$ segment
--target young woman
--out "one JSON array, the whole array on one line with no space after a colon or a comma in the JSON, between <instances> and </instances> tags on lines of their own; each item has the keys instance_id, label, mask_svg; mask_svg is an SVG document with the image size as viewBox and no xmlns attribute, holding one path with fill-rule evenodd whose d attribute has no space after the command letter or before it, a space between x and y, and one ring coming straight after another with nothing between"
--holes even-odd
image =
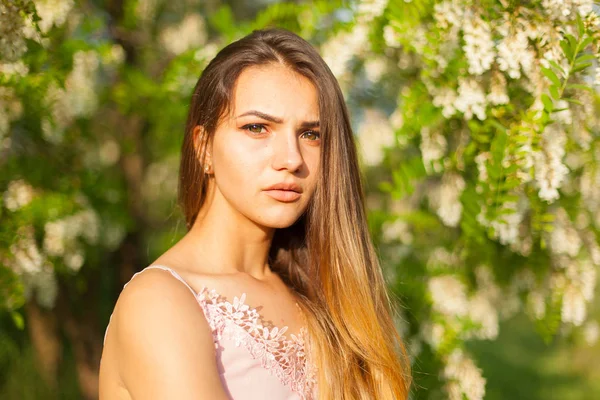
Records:
<instances>
[{"instance_id":1,"label":"young woman","mask_svg":"<svg viewBox=\"0 0 600 400\"><path fill-rule=\"evenodd\" d=\"M393 311L367 226L363 192L354 139L342 93L334 76L313 47L299 36L282 29L258 30L222 49L203 72L193 92L182 149L179 184L179 198L189 231L181 240L128 282L120 295L107 328L100 370L100 399L407 399L410 379L404 348L393 322Z\"/></svg>"}]
</instances>

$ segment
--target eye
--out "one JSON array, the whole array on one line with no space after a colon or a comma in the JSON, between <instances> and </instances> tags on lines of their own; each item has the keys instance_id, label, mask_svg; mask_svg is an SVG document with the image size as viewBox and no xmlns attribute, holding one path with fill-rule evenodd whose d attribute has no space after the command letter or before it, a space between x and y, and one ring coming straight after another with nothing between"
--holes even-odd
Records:
<instances>
[{"instance_id":1,"label":"eye","mask_svg":"<svg viewBox=\"0 0 600 400\"><path fill-rule=\"evenodd\" d=\"M313 136L314 138L315 139L310 139L310 141L315 141L320 139L320 133L316 131L308 130L310 131L305 131L302 135L308 134Z\"/></svg>"},{"instance_id":2,"label":"eye","mask_svg":"<svg viewBox=\"0 0 600 400\"><path fill-rule=\"evenodd\" d=\"M261 130L264 129L264 125L260 124L247 124L242 127L242 129L247 130L252 133L254 134L258 134L262 133Z\"/></svg>"}]
</instances>

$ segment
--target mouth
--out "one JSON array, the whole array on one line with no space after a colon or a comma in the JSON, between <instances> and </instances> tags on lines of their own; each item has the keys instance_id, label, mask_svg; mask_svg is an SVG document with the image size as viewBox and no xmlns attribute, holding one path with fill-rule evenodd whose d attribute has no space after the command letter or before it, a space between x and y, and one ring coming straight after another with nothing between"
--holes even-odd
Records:
<instances>
[{"instance_id":1,"label":"mouth","mask_svg":"<svg viewBox=\"0 0 600 400\"><path fill-rule=\"evenodd\" d=\"M291 190L272 189L263 191L269 196L279 201L284 202L293 202L297 200L301 197L301 194L295 191Z\"/></svg>"}]
</instances>

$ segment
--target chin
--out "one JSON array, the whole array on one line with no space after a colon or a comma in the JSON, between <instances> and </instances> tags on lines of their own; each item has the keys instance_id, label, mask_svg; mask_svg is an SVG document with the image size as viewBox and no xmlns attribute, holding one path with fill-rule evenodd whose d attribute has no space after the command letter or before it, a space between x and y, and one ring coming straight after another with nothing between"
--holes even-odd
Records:
<instances>
[{"instance_id":1,"label":"chin","mask_svg":"<svg viewBox=\"0 0 600 400\"><path fill-rule=\"evenodd\" d=\"M291 213L286 213L285 215L281 215L263 216L260 221L256 221L266 227L274 228L279 229L286 228L292 225L299 219L301 214Z\"/></svg>"}]
</instances>

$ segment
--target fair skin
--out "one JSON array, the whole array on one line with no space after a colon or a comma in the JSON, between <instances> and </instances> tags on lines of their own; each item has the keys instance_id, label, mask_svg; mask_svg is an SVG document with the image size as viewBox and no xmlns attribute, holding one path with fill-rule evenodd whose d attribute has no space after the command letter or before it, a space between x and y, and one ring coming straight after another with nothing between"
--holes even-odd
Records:
<instances>
[{"instance_id":1,"label":"fair skin","mask_svg":"<svg viewBox=\"0 0 600 400\"><path fill-rule=\"evenodd\" d=\"M295 305L296 296L268 266L268 253L276 229L291 226L304 212L315 189L321 150L319 128L313 124L319 121L317 90L309 80L280 64L247 67L240 75L234 87L231 113L221 120L207 150L210 172L208 197L190 231L152 264L167 265L177 271L197 293L205 285L230 301L246 292L246 304L257 309L265 323L280 327L288 326L288 333L297 334L303 325L302 317ZM217 370L212 332L191 291L165 271L153 268L134 278L122 292L115 307L101 362L100 399L227 399ZM274 198L264 189L279 182L293 182L301 187L302 192L297 200L284 201ZM199 125L193 132L196 138L205 133Z\"/></svg>"}]
</instances>

